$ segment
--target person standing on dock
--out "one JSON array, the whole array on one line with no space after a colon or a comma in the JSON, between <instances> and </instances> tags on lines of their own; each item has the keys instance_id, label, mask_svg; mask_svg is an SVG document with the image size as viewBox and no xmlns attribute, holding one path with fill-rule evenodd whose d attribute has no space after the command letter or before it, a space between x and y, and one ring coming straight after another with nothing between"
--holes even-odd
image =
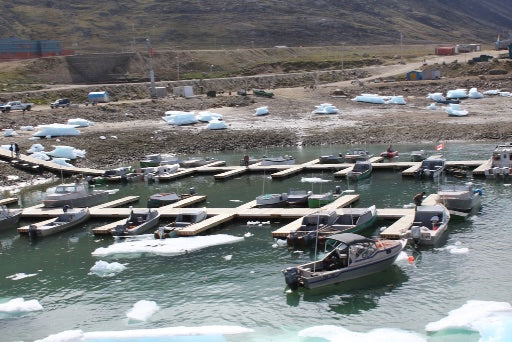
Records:
<instances>
[{"instance_id":1,"label":"person standing on dock","mask_svg":"<svg viewBox=\"0 0 512 342\"><path fill-rule=\"evenodd\" d=\"M16 143L14 143L14 153L17 159L18 157L19 159L20 152L19 145Z\"/></svg>"},{"instance_id":2,"label":"person standing on dock","mask_svg":"<svg viewBox=\"0 0 512 342\"><path fill-rule=\"evenodd\" d=\"M416 206L421 206L423 199L426 193L427 192L423 191L414 196L413 201Z\"/></svg>"}]
</instances>

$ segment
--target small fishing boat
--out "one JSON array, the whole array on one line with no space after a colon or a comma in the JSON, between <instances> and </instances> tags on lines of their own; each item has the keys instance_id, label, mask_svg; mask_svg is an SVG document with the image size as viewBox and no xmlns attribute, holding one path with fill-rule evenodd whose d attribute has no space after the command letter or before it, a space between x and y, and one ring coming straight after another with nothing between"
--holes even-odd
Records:
<instances>
[{"instance_id":1,"label":"small fishing boat","mask_svg":"<svg viewBox=\"0 0 512 342\"><path fill-rule=\"evenodd\" d=\"M121 182L121 176L134 172L131 167L120 167L118 168L111 169L105 171L102 176L93 177L89 175L87 178L87 183L92 186L93 185L100 185L107 184L113 182Z\"/></svg>"},{"instance_id":2,"label":"small fishing boat","mask_svg":"<svg viewBox=\"0 0 512 342\"><path fill-rule=\"evenodd\" d=\"M311 208L319 208L325 205L334 201L335 197L335 196L332 191L328 191L328 192L317 194L311 194L308 198L308 207Z\"/></svg>"},{"instance_id":3,"label":"small fishing boat","mask_svg":"<svg viewBox=\"0 0 512 342\"><path fill-rule=\"evenodd\" d=\"M108 199L109 191L103 190L91 190L83 183L77 182L79 183L62 184L51 188L46 191L46 197L43 201L43 207L63 207L67 205L71 207L88 207L96 205L106 201Z\"/></svg>"},{"instance_id":4,"label":"small fishing boat","mask_svg":"<svg viewBox=\"0 0 512 342\"><path fill-rule=\"evenodd\" d=\"M410 156L410 160L413 162L419 162L425 160L428 156L425 150L418 150L416 151L412 151Z\"/></svg>"},{"instance_id":5,"label":"small fishing boat","mask_svg":"<svg viewBox=\"0 0 512 342\"><path fill-rule=\"evenodd\" d=\"M145 169L144 172L144 178L146 181L159 180L161 179L159 178L164 178L177 172L179 168L179 164L164 164L166 165L162 165L155 167L150 167Z\"/></svg>"},{"instance_id":6,"label":"small fishing boat","mask_svg":"<svg viewBox=\"0 0 512 342\"><path fill-rule=\"evenodd\" d=\"M445 167L445 159L441 158L434 158L430 157L424 160L423 160L421 165L419 169L415 173L415 177L423 179L424 178L434 179L442 175Z\"/></svg>"},{"instance_id":7,"label":"small fishing boat","mask_svg":"<svg viewBox=\"0 0 512 342\"><path fill-rule=\"evenodd\" d=\"M355 150L348 151L344 156L346 161L350 163L354 163L357 161L363 161L368 160L373 157L373 154L370 154L367 150L361 149L353 149Z\"/></svg>"},{"instance_id":8,"label":"small fishing boat","mask_svg":"<svg viewBox=\"0 0 512 342\"><path fill-rule=\"evenodd\" d=\"M263 207L273 207L278 206L286 202L287 200L287 196L286 192L281 194L264 194L257 197L256 198L256 206Z\"/></svg>"},{"instance_id":9,"label":"small fishing boat","mask_svg":"<svg viewBox=\"0 0 512 342\"><path fill-rule=\"evenodd\" d=\"M171 238L177 236L177 231L183 228L193 224L199 223L207 218L207 213L205 209L199 208L187 208L182 213L178 214L174 222L169 223L169 224L164 226L160 226L154 233L155 239Z\"/></svg>"},{"instance_id":10,"label":"small fishing boat","mask_svg":"<svg viewBox=\"0 0 512 342\"><path fill-rule=\"evenodd\" d=\"M338 156L332 154L330 155L323 155L319 157L319 163L322 164L337 164L342 163L346 160L345 159L342 153L339 153Z\"/></svg>"},{"instance_id":11,"label":"small fishing boat","mask_svg":"<svg viewBox=\"0 0 512 342\"><path fill-rule=\"evenodd\" d=\"M449 185L442 185L439 190L437 194L439 196L439 200L444 206L450 210L457 211L466 212L470 211L474 208L480 206L481 202L481 197L483 193L481 189L475 189L472 183L467 183L463 185L457 185L453 184Z\"/></svg>"},{"instance_id":12,"label":"small fishing boat","mask_svg":"<svg viewBox=\"0 0 512 342\"><path fill-rule=\"evenodd\" d=\"M295 160L296 159L291 156L287 155L283 156L275 157L263 157L261 163L262 166L279 165L293 165L295 164Z\"/></svg>"},{"instance_id":13,"label":"small fishing boat","mask_svg":"<svg viewBox=\"0 0 512 342\"><path fill-rule=\"evenodd\" d=\"M295 248L299 248L315 246L315 242L320 247L324 245L327 238L331 235L341 233L354 233L362 231L368 228L374 224L377 218L377 213L376 206L373 205L367 208L355 208L345 209L343 214L338 214L335 210L323 211L305 216L299 229L291 232L287 237L287 244Z\"/></svg>"},{"instance_id":14,"label":"small fishing boat","mask_svg":"<svg viewBox=\"0 0 512 342\"><path fill-rule=\"evenodd\" d=\"M6 228L10 228L15 226L18 223L22 213L22 209L8 209L5 205L1 205L0 208L0 231Z\"/></svg>"},{"instance_id":15,"label":"small fishing boat","mask_svg":"<svg viewBox=\"0 0 512 342\"><path fill-rule=\"evenodd\" d=\"M113 236L119 236L138 235L143 233L157 225L160 217L160 213L156 210L146 209L135 211L132 209L130 214L128 218L124 224L118 225L110 230Z\"/></svg>"},{"instance_id":16,"label":"small fishing boat","mask_svg":"<svg viewBox=\"0 0 512 342\"><path fill-rule=\"evenodd\" d=\"M512 143L508 143L506 144L500 144L496 146L489 161L489 165L484 172L486 178L496 178L501 177L505 178L510 176L512 167Z\"/></svg>"},{"instance_id":17,"label":"small fishing boat","mask_svg":"<svg viewBox=\"0 0 512 342\"><path fill-rule=\"evenodd\" d=\"M158 193L150 196L147 201L147 207L150 208L154 208L159 207L177 202L177 201L181 200L181 197L175 193Z\"/></svg>"},{"instance_id":18,"label":"small fishing boat","mask_svg":"<svg viewBox=\"0 0 512 342\"><path fill-rule=\"evenodd\" d=\"M372 170L372 166L371 162L367 161L356 161L355 165L354 165L353 169L346 174L347 180L351 180L356 181L368 178L370 177Z\"/></svg>"},{"instance_id":19,"label":"small fishing boat","mask_svg":"<svg viewBox=\"0 0 512 342\"><path fill-rule=\"evenodd\" d=\"M343 233L330 236L326 243L326 254L322 259L297 266L287 268L282 271L284 275L286 283L293 292L300 287L311 289L317 288L358 278L382 271L392 264L406 245L407 240L370 239L363 236L351 233Z\"/></svg>"},{"instance_id":20,"label":"small fishing boat","mask_svg":"<svg viewBox=\"0 0 512 342\"><path fill-rule=\"evenodd\" d=\"M150 167L155 167L160 165L171 164L178 164L182 161L181 160L180 158L172 154L163 154L157 153L159 154L152 154L146 155L144 159L139 162L141 168Z\"/></svg>"},{"instance_id":21,"label":"small fishing boat","mask_svg":"<svg viewBox=\"0 0 512 342\"><path fill-rule=\"evenodd\" d=\"M416 209L414 220L412 227L406 232L405 237L417 245L424 245L433 246L437 245L442 235L447 229L450 218L450 213L444 205L436 204L437 205L417 206Z\"/></svg>"},{"instance_id":22,"label":"small fishing boat","mask_svg":"<svg viewBox=\"0 0 512 342\"><path fill-rule=\"evenodd\" d=\"M308 199L311 194L311 191L290 189L287 194L287 198L286 203L287 201L288 205L295 206L307 205Z\"/></svg>"},{"instance_id":23,"label":"small fishing boat","mask_svg":"<svg viewBox=\"0 0 512 342\"><path fill-rule=\"evenodd\" d=\"M178 164L182 167L187 168L198 167L206 165L214 162L218 160L217 159L210 157L207 157L203 158L192 158L183 160Z\"/></svg>"},{"instance_id":24,"label":"small fishing boat","mask_svg":"<svg viewBox=\"0 0 512 342\"><path fill-rule=\"evenodd\" d=\"M43 237L55 234L79 225L89 219L90 213L88 208L78 209L72 209L65 206L63 209L64 212L61 214L54 220L50 222L41 224L30 224L27 233L32 238L39 237ZM25 234L25 232L20 232L20 234Z\"/></svg>"}]
</instances>

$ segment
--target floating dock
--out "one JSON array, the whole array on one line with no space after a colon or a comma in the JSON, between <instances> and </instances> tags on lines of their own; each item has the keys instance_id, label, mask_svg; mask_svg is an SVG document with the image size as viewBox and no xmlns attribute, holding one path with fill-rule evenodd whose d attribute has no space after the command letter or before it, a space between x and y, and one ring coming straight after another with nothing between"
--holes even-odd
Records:
<instances>
[{"instance_id":1,"label":"floating dock","mask_svg":"<svg viewBox=\"0 0 512 342\"><path fill-rule=\"evenodd\" d=\"M18 202L18 198L16 197L9 197L11 198L0 199L0 205L6 205L16 203Z\"/></svg>"}]
</instances>

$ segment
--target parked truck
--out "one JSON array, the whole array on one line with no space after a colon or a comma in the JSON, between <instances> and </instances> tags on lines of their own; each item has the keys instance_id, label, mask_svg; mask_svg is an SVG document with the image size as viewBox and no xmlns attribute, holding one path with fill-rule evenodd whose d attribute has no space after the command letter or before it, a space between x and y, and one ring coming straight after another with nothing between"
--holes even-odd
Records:
<instances>
[{"instance_id":1,"label":"parked truck","mask_svg":"<svg viewBox=\"0 0 512 342\"><path fill-rule=\"evenodd\" d=\"M23 103L20 101L9 101L7 104L0 106L0 109L2 113L8 112L12 110L23 110L21 111L31 110L34 105L33 103Z\"/></svg>"}]
</instances>

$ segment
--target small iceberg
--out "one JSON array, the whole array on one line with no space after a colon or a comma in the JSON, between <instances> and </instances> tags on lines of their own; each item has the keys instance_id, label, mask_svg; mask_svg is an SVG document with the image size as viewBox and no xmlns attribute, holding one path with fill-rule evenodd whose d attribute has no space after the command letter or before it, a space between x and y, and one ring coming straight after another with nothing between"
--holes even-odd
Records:
<instances>
[{"instance_id":1,"label":"small iceberg","mask_svg":"<svg viewBox=\"0 0 512 342\"><path fill-rule=\"evenodd\" d=\"M130 320L142 321L146 321L155 313L160 310L159 306L153 301L144 300L140 300L133 305L132 309L129 310L126 315Z\"/></svg>"},{"instance_id":2,"label":"small iceberg","mask_svg":"<svg viewBox=\"0 0 512 342\"><path fill-rule=\"evenodd\" d=\"M26 301L22 298L16 298L4 303L0 303L0 313L5 313L16 314L28 312L44 310L40 303L36 300L30 300Z\"/></svg>"},{"instance_id":3,"label":"small iceberg","mask_svg":"<svg viewBox=\"0 0 512 342\"><path fill-rule=\"evenodd\" d=\"M499 89L493 89L485 91L484 90L483 95L499 95L499 94L501 90Z\"/></svg>"},{"instance_id":4,"label":"small iceberg","mask_svg":"<svg viewBox=\"0 0 512 342\"><path fill-rule=\"evenodd\" d=\"M54 163L62 166L74 168L75 166L67 162L71 159L65 158L54 158L50 161Z\"/></svg>"},{"instance_id":5,"label":"small iceberg","mask_svg":"<svg viewBox=\"0 0 512 342\"><path fill-rule=\"evenodd\" d=\"M72 125L76 127L86 127L91 126L95 124L93 121L91 121L84 119L78 118L74 118L76 119L69 119L67 122L68 125Z\"/></svg>"},{"instance_id":6,"label":"small iceberg","mask_svg":"<svg viewBox=\"0 0 512 342\"><path fill-rule=\"evenodd\" d=\"M30 155L30 157L41 160L47 161L51 159L45 152L41 151L39 152L35 152Z\"/></svg>"},{"instance_id":7,"label":"small iceberg","mask_svg":"<svg viewBox=\"0 0 512 342\"><path fill-rule=\"evenodd\" d=\"M80 157L81 158L85 158L86 152L85 150L80 150L70 146L55 146L54 144L54 150L49 152L47 152L47 154L55 158L66 158L72 160Z\"/></svg>"},{"instance_id":8,"label":"small iceberg","mask_svg":"<svg viewBox=\"0 0 512 342\"><path fill-rule=\"evenodd\" d=\"M33 131L34 129L34 127L29 125L30 126L22 126L21 125L20 130L25 131Z\"/></svg>"},{"instance_id":9,"label":"small iceberg","mask_svg":"<svg viewBox=\"0 0 512 342\"><path fill-rule=\"evenodd\" d=\"M459 104L450 104L447 106L443 107L443 110L450 116L466 116L468 115L468 111L461 108Z\"/></svg>"},{"instance_id":10,"label":"small iceberg","mask_svg":"<svg viewBox=\"0 0 512 342\"><path fill-rule=\"evenodd\" d=\"M436 110L437 108L435 103L431 103L428 107L427 105L427 109L432 110Z\"/></svg>"},{"instance_id":11,"label":"small iceberg","mask_svg":"<svg viewBox=\"0 0 512 342\"><path fill-rule=\"evenodd\" d=\"M466 89L460 88L461 89L448 90L446 97L449 99L463 99L468 97L468 95L466 91Z\"/></svg>"},{"instance_id":12,"label":"small iceberg","mask_svg":"<svg viewBox=\"0 0 512 342\"><path fill-rule=\"evenodd\" d=\"M261 107L256 108L255 113L256 116L262 116L270 114L267 106L263 106Z\"/></svg>"},{"instance_id":13,"label":"small iceberg","mask_svg":"<svg viewBox=\"0 0 512 342\"><path fill-rule=\"evenodd\" d=\"M95 265L91 267L89 275L90 274L94 274L100 277L111 277L125 270L127 268L123 264L116 262L109 263L105 261L101 260L100 260L95 263Z\"/></svg>"},{"instance_id":14,"label":"small iceberg","mask_svg":"<svg viewBox=\"0 0 512 342\"><path fill-rule=\"evenodd\" d=\"M218 130L225 129L228 127L226 123L217 119L212 119L208 124L206 127L206 129L213 130Z\"/></svg>"},{"instance_id":15,"label":"small iceberg","mask_svg":"<svg viewBox=\"0 0 512 342\"><path fill-rule=\"evenodd\" d=\"M169 111L167 111L162 119L168 123L166 124L179 126L184 125L194 124L198 122L194 113L192 112Z\"/></svg>"},{"instance_id":16,"label":"small iceberg","mask_svg":"<svg viewBox=\"0 0 512 342\"><path fill-rule=\"evenodd\" d=\"M333 105L329 103L323 103L315 107L316 109L311 113L315 114L338 114L339 112L339 110Z\"/></svg>"},{"instance_id":17,"label":"small iceberg","mask_svg":"<svg viewBox=\"0 0 512 342\"><path fill-rule=\"evenodd\" d=\"M28 153L41 152L45 150L44 146L38 143L37 144L33 144L27 151Z\"/></svg>"},{"instance_id":18,"label":"small iceberg","mask_svg":"<svg viewBox=\"0 0 512 342\"><path fill-rule=\"evenodd\" d=\"M442 93L429 93L427 96L427 98L432 100L436 102L442 102L446 101L446 99L443 95Z\"/></svg>"},{"instance_id":19,"label":"small iceberg","mask_svg":"<svg viewBox=\"0 0 512 342\"><path fill-rule=\"evenodd\" d=\"M222 120L223 120L223 116L220 114L208 111L200 111L196 117L197 120L201 122L209 122L213 120L213 119Z\"/></svg>"},{"instance_id":20,"label":"small iceberg","mask_svg":"<svg viewBox=\"0 0 512 342\"><path fill-rule=\"evenodd\" d=\"M358 102L370 103L375 104L385 104L385 99L380 96L376 94L364 94L357 96L351 100Z\"/></svg>"},{"instance_id":21,"label":"small iceberg","mask_svg":"<svg viewBox=\"0 0 512 342\"><path fill-rule=\"evenodd\" d=\"M16 136L19 134L13 129L3 129L3 135L6 137L11 137Z\"/></svg>"},{"instance_id":22,"label":"small iceberg","mask_svg":"<svg viewBox=\"0 0 512 342\"><path fill-rule=\"evenodd\" d=\"M320 326L315 326L301 330L298 334L299 337L306 337L319 339L327 341L343 341L347 342L362 341L373 341L377 342L390 341L405 342L403 341L412 342L426 342L426 339L422 336L416 333L394 328L380 328L371 330L367 332L355 332L339 326L327 325Z\"/></svg>"},{"instance_id":23,"label":"small iceberg","mask_svg":"<svg viewBox=\"0 0 512 342\"><path fill-rule=\"evenodd\" d=\"M472 88L469 90L468 97L471 99L480 99L484 97L484 96L481 92L477 91L477 88Z\"/></svg>"},{"instance_id":24,"label":"small iceberg","mask_svg":"<svg viewBox=\"0 0 512 342\"><path fill-rule=\"evenodd\" d=\"M386 104L392 104L405 105L406 103L406 102L402 95L398 95L400 96L391 96L386 100L385 101Z\"/></svg>"},{"instance_id":25,"label":"small iceberg","mask_svg":"<svg viewBox=\"0 0 512 342\"><path fill-rule=\"evenodd\" d=\"M80 134L80 131L73 125L59 124L55 123L53 124L45 125L41 125L37 126L38 131L32 135L35 137L43 137L66 136L75 136Z\"/></svg>"}]
</instances>

